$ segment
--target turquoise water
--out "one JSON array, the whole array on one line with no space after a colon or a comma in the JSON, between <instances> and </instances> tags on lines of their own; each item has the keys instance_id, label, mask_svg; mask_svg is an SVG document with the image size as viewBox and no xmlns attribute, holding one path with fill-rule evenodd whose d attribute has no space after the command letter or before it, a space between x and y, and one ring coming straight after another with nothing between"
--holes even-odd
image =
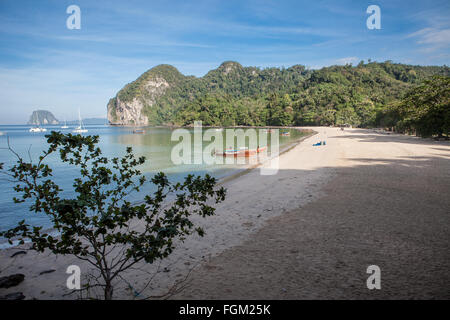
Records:
<instances>
[{"instance_id":1,"label":"turquoise water","mask_svg":"<svg viewBox=\"0 0 450 320\"><path fill-rule=\"evenodd\" d=\"M207 173L219 179L245 167L235 163L226 165L188 164L175 165L171 159L172 148L179 142L170 140L174 129L147 127L144 134L133 134L133 128L100 125L85 127L90 131L86 134L101 136L99 145L105 156L112 157L124 155L127 146L131 146L136 156L146 156L147 162L139 169L150 179L156 172L163 171L168 175L170 182L182 181L186 175L190 173L200 175ZM50 223L45 214L30 212L28 208L31 203L15 204L12 199L18 194L13 190L14 183L8 180L6 176L0 175L1 194L0 192L0 230L6 230L14 226L23 219L32 225L39 225L48 228ZM70 132L73 128L63 130L56 126L47 126L47 133L29 133L30 126L0 126L0 132L5 133L0 136L0 147L6 149L8 136L11 147L26 160L30 158L35 161L48 146L45 137L52 130ZM61 163L59 156L55 155L47 159L47 163L54 171L53 180L60 185L64 191L63 196L73 196L71 189L74 178L79 176L78 169L69 167ZM17 160L9 150L0 149L0 163L5 163L5 168L11 166ZM279 136L280 147L301 137L302 133L293 129L279 131L289 131L291 136ZM144 193L152 192L153 186L149 182L141 193L131 195L128 200L138 202L143 199ZM269 153L270 149L271 134L269 132L267 142ZM219 132L225 141L225 130ZM223 149L231 147L224 142ZM236 148L245 147L242 145L235 145ZM192 134L194 129L187 129ZM210 142L203 142L204 147ZM244 145L248 146L248 140Z\"/></svg>"}]
</instances>

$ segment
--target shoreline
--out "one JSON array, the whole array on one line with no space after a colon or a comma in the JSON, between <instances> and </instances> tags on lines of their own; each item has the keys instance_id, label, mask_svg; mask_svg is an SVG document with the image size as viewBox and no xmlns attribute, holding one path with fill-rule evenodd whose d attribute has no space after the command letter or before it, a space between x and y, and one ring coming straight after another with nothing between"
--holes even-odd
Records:
<instances>
[{"instance_id":1,"label":"shoreline","mask_svg":"<svg viewBox=\"0 0 450 320\"><path fill-rule=\"evenodd\" d=\"M285 197L286 193L280 188L276 191L278 200L274 201L267 199L272 205L257 200L263 192L272 192L262 183L254 183L255 179L270 180L269 185L275 185L281 174L270 176L261 176L258 170L248 170L247 174L220 182L229 190L226 201L218 205L215 215L207 218L193 217L194 224L203 227L206 232L205 237L191 236L183 243L177 241L177 247L171 255L159 264L143 265L149 272L155 272L154 285L146 290L155 294L161 293L182 277L191 271L194 267L205 263L224 250L242 242L252 233L262 226L265 220L279 213L277 208L288 205L292 209L299 204L314 199L307 194L314 193L319 184L313 184L309 187L309 182L323 177L322 173L318 174L312 173L313 177L302 182L303 197L291 193L292 199ZM9 258L13 253L23 249L26 245L0 250L0 268L3 274L21 273L25 274L25 281L16 287L2 291L0 295L15 291L22 291L27 298L48 299L70 299L63 296L68 291L65 287L66 275L65 271L68 265L79 265L83 272L92 273L92 267L81 261L71 256L55 256L49 252L39 253L26 250L27 254ZM280 161L292 154L292 150L303 147L309 148L308 139L312 139L312 135L301 138L292 146L286 148L282 154L278 155ZM128 274L135 282L131 284L137 289L145 282L145 275ZM117 292L116 299L133 299L126 290ZM56 270L50 274L40 275L44 270ZM161 272L161 270L170 270L170 272ZM252 195L247 194L252 189Z\"/></svg>"},{"instance_id":2,"label":"shoreline","mask_svg":"<svg viewBox=\"0 0 450 320\"><path fill-rule=\"evenodd\" d=\"M252 170L262 165L267 161L269 161L272 157L264 160L255 164L245 164L238 168L230 168L228 172L217 180L217 186L220 186L241 176L246 174ZM283 127L285 128L294 129L300 131L307 131L306 135L302 136L295 140L286 143L283 147L279 152L278 156L279 156L288 151L307 138L318 133L309 129L305 130L300 127ZM14 241L12 245L8 243L6 239L0 239L0 252L5 249L14 248L18 246L18 241ZM53 236L57 236L60 234L52 228L47 228L42 231L49 233ZM143 203L143 200L139 200L132 203L134 205L138 205ZM153 126L151 127L166 128L172 128L174 127L162 126ZM168 202L164 206L169 206L172 200L168 199ZM266 129L269 127L255 127L254 128ZM234 128L245 128L241 126L239 126ZM29 241L25 241L25 244L29 243ZM232 126L227 128L233 128ZM307 132L311 131L310 133Z\"/></svg>"},{"instance_id":3,"label":"shoreline","mask_svg":"<svg viewBox=\"0 0 450 320\"><path fill-rule=\"evenodd\" d=\"M225 250L197 269L192 275L192 285L172 298L177 299L254 299L258 300L339 299L449 299L450 232L450 198L443 196L450 189L450 143L415 138L403 135L387 135L360 129L352 129L344 132L330 132L326 148L316 149L315 154L322 153L322 157L313 170L334 170L330 180L320 189L321 197L269 218L261 228L250 234L242 243ZM366 283L369 276L367 268L372 265L378 266L381 271L381 290L368 290ZM289 175L302 177L298 170L289 170Z\"/></svg>"},{"instance_id":4,"label":"shoreline","mask_svg":"<svg viewBox=\"0 0 450 320\"><path fill-rule=\"evenodd\" d=\"M249 165L249 167L240 169L232 170L238 172L231 172L230 174L223 177L219 179L217 185L222 185L233 180L238 178L246 174L259 167L271 159L270 157L262 162L257 163L253 165ZM304 136L297 139L286 144L282 150L280 150L277 156L278 157L289 151L308 138L309 138L318 134L318 132L313 130ZM288 127L291 129L295 129L301 131L303 130L302 127Z\"/></svg>"},{"instance_id":5,"label":"shoreline","mask_svg":"<svg viewBox=\"0 0 450 320\"><path fill-rule=\"evenodd\" d=\"M138 266L154 275L153 282L143 292L142 296L136 297L126 289L117 290L116 299L140 299L144 296L160 294L187 275L191 273L189 288L173 298L199 299L282 298L340 297L339 288L361 284L355 274L366 271L352 268L350 273L335 267L339 260L349 264L347 252L360 252L356 263L375 264L381 259L383 271L389 262L397 265L395 278L385 275L386 279L401 287L394 279L403 279L404 263L413 263L418 254L449 248L448 236L449 217L441 212L448 200L437 196L450 187L450 143L414 139L400 135L385 135L362 129L347 129L342 132L338 128L316 127L300 127L315 130L318 134L307 137L279 156L279 172L275 175L261 175L259 170L250 170L245 174L223 182L228 191L226 200L217 206L215 215L207 218L193 217L193 223L204 228L205 237L189 236L184 243L178 242L172 254L160 263ZM18 248L0 250L0 268L3 274L25 273L25 281L17 287L1 291L0 295L20 291L29 299L70 299L65 295L66 267L71 264L79 265L83 274L91 272L91 267L70 256L55 256L47 252L40 254L33 252L9 258ZM142 290L149 276L135 271L124 275L136 291ZM422 240L431 238L439 247L426 248L414 247L421 244L435 243ZM442 270L442 255L428 257L426 261L439 261L438 270ZM328 141L326 146L312 147L318 138ZM377 243L383 243L386 256L379 256ZM420 277L423 291L425 278L411 271L411 277ZM424 276L447 276L424 271ZM426 193L421 190L421 183L428 183ZM431 206L434 210L423 216L422 212ZM397 202L404 198L402 205L409 209L404 210ZM428 219L423 235L423 219ZM416 171L422 175L417 177L408 170ZM41 275L41 271L50 270L55 272ZM410 212L415 212L414 219L408 219ZM395 256L407 255L397 262ZM405 243L415 249L410 252ZM375 241L367 246L366 241ZM422 264L418 270L424 270Z\"/></svg>"}]
</instances>

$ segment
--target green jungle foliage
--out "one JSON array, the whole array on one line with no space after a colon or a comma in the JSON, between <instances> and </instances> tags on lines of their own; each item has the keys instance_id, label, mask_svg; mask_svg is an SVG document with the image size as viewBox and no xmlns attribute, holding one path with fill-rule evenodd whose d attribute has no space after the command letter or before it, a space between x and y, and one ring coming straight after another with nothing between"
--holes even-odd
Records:
<instances>
[{"instance_id":1,"label":"green jungle foliage","mask_svg":"<svg viewBox=\"0 0 450 320\"><path fill-rule=\"evenodd\" d=\"M281 126L304 125L333 125L348 124L361 127L388 126L395 126L400 119L400 115L392 110L392 106L400 101L411 89L422 85L423 81L439 75L447 79L450 75L450 68L446 66L417 66L393 63L388 61L382 63L374 62L365 63L361 61L357 66L350 65L325 67L318 70L309 70L299 64L288 68L271 68L243 67L239 63L228 61L200 78L182 75L174 67L167 65L160 65L148 71L136 80L123 88L117 95L122 101L129 101L135 98L145 101L146 93L145 84L148 79L156 76L164 78L170 85L169 89L151 105L145 105L145 111L151 125L176 125L187 126L198 120L203 121L203 125L220 126L237 126L241 125L260 126L274 125ZM401 123L402 128L411 127L413 123L409 120Z\"/></svg>"},{"instance_id":2,"label":"green jungle foliage","mask_svg":"<svg viewBox=\"0 0 450 320\"><path fill-rule=\"evenodd\" d=\"M389 125L395 127L396 131L401 132L414 133L424 137L439 136L437 137L450 136L450 77L436 75L429 79L424 81L419 85L410 89L400 101L392 104L379 114L379 120Z\"/></svg>"}]
</instances>

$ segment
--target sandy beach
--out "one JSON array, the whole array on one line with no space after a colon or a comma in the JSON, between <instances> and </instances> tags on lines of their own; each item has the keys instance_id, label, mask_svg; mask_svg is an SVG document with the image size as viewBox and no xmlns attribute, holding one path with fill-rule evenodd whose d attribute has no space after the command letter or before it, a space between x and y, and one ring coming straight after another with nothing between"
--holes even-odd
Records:
<instances>
[{"instance_id":1,"label":"sandy beach","mask_svg":"<svg viewBox=\"0 0 450 320\"><path fill-rule=\"evenodd\" d=\"M160 264L138 266L146 272L135 270L126 275L127 283L121 283L115 292L115 299L139 299L166 292L168 288L191 272L185 290L171 297L177 299L387 299L450 298L450 196L450 143L360 129L345 129L314 127L318 134L307 139L279 157L279 172L274 175L261 175L259 167L223 185L228 189L227 199L217 207L216 216L196 220L206 231L205 237L192 236L181 243L171 256ZM72 264L80 265L83 274L89 273L90 267L71 257L56 257L48 253L38 254L32 251L10 258L17 248L0 251L0 276L23 272L25 280L16 287L0 290L0 296L13 292L23 292L27 299L72 299L76 296L65 296L69 291L66 287L66 268ZM382 290L368 290L366 286L368 265L378 265L381 270ZM311 144L325 139L327 145L315 147ZM133 295L133 290L142 291L138 296ZM150 284L146 286L150 275L154 275Z\"/></svg>"}]
</instances>

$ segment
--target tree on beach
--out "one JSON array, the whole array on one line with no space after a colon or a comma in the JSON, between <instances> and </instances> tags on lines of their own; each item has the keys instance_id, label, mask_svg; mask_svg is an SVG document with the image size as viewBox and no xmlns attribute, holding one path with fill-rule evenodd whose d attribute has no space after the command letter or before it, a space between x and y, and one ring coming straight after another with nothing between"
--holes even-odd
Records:
<instances>
[{"instance_id":1,"label":"tree on beach","mask_svg":"<svg viewBox=\"0 0 450 320\"><path fill-rule=\"evenodd\" d=\"M426 80L420 85L410 90L400 102L394 106L394 110L400 119L397 123L397 126L400 131L416 131L418 135L425 137L436 135L439 137L450 134L450 77L446 76L435 76L430 79Z\"/></svg>"},{"instance_id":2,"label":"tree on beach","mask_svg":"<svg viewBox=\"0 0 450 320\"><path fill-rule=\"evenodd\" d=\"M84 136L52 132L46 136L49 147L39 158L37 163L27 162L8 145L8 149L17 157L17 163L7 170L0 163L0 170L18 184L13 188L20 196L13 198L16 203L31 201L30 210L36 213L44 213L51 219L53 229L58 232L60 236L53 236L43 231L42 227L29 225L23 220L16 227L0 233L4 237L12 244L12 240L18 240L21 245L29 239L32 249L42 253L46 249L57 255L72 255L94 267L98 272L96 279L100 279L94 284L86 284L85 290L95 287L101 287L105 299L113 299L114 285L120 281L124 272L131 269L141 262L151 264L170 255L174 249L176 240L184 240L187 235L195 233L203 237L204 229L195 226L191 219L192 215L210 216L215 213L214 203L219 203L225 199L226 192L225 188L216 188L216 179L208 175L198 176L188 175L182 183L171 184L163 172L158 173L150 181L157 187L153 195L146 195L142 204L133 204L126 199L133 192L139 192L146 184L147 180L136 167L145 163L145 157L136 158L130 146L123 157L108 159L97 146L99 136ZM80 176L74 179L73 185L74 197L64 198L62 194L63 190L52 180L53 170L44 162L51 154L58 154L63 163L79 168ZM170 194L175 196L174 201L163 207L164 202Z\"/></svg>"}]
</instances>

